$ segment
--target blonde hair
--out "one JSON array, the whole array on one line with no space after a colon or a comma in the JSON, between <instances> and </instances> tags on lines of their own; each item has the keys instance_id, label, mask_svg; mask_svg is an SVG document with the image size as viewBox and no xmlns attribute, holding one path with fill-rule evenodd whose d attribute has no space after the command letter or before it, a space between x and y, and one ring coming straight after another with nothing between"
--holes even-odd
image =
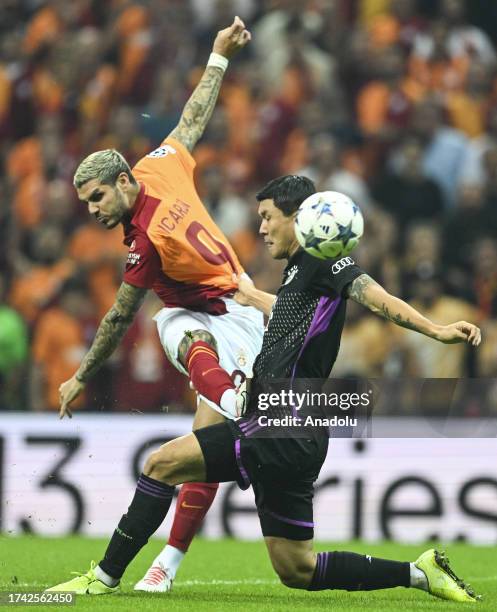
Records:
<instances>
[{"instance_id":1,"label":"blonde hair","mask_svg":"<svg viewBox=\"0 0 497 612\"><path fill-rule=\"evenodd\" d=\"M136 183L131 171L129 164L121 153L114 149L107 149L92 153L83 160L79 165L74 175L73 182L74 186L78 189L90 180L97 179L103 184L115 184L118 176L124 171L127 175L132 183Z\"/></svg>"}]
</instances>

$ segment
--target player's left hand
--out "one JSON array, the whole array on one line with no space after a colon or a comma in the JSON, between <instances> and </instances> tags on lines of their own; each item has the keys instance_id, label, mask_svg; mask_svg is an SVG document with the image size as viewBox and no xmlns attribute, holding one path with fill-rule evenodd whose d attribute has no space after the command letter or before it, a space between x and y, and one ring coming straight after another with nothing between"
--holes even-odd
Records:
<instances>
[{"instance_id":1,"label":"player's left hand","mask_svg":"<svg viewBox=\"0 0 497 612\"><path fill-rule=\"evenodd\" d=\"M81 393L85 389L85 384L77 379L75 375L60 385L59 390L60 405L59 414L59 418L62 419L65 415L72 419L72 412L69 404L74 401Z\"/></svg>"},{"instance_id":2,"label":"player's left hand","mask_svg":"<svg viewBox=\"0 0 497 612\"><path fill-rule=\"evenodd\" d=\"M473 324L463 321L458 321L458 322L445 326L441 326L436 335L436 339L447 344L451 344L465 342L474 346L479 346L481 339L481 332L480 328Z\"/></svg>"},{"instance_id":3,"label":"player's left hand","mask_svg":"<svg viewBox=\"0 0 497 612\"><path fill-rule=\"evenodd\" d=\"M245 29L245 23L237 16L236 16L231 26L219 31L214 42L212 51L229 59L247 44L251 39L251 33Z\"/></svg>"}]
</instances>

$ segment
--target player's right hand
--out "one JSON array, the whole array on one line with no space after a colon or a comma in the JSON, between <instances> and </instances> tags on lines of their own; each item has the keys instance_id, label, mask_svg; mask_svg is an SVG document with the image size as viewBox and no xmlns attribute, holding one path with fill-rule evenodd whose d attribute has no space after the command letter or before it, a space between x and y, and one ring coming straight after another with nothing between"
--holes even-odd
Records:
<instances>
[{"instance_id":1,"label":"player's right hand","mask_svg":"<svg viewBox=\"0 0 497 612\"><path fill-rule=\"evenodd\" d=\"M236 16L231 26L219 31L214 42L212 51L229 59L242 48L251 40L251 33L245 29L245 23L237 16Z\"/></svg>"},{"instance_id":2,"label":"player's right hand","mask_svg":"<svg viewBox=\"0 0 497 612\"><path fill-rule=\"evenodd\" d=\"M59 418L62 419L66 415L72 418L72 412L69 406L81 393L85 389L85 384L77 379L75 375L60 385L59 390L60 407L59 414Z\"/></svg>"},{"instance_id":3,"label":"player's right hand","mask_svg":"<svg viewBox=\"0 0 497 612\"><path fill-rule=\"evenodd\" d=\"M481 343L481 332L480 328L473 324L463 321L458 321L458 322L440 327L436 335L436 339L447 344L452 344L465 342L476 347Z\"/></svg>"},{"instance_id":4,"label":"player's right hand","mask_svg":"<svg viewBox=\"0 0 497 612\"><path fill-rule=\"evenodd\" d=\"M233 298L237 303L243 306L247 306L251 305L250 297L255 288L254 284L247 274L243 274L239 275L233 274L233 282L237 284L238 289L234 295Z\"/></svg>"}]
</instances>

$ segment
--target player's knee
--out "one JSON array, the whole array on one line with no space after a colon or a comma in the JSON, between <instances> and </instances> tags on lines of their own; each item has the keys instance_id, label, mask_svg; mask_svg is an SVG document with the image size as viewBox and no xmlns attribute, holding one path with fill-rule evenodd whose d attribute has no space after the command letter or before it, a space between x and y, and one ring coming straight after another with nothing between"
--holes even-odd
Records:
<instances>
[{"instance_id":1,"label":"player's knee","mask_svg":"<svg viewBox=\"0 0 497 612\"><path fill-rule=\"evenodd\" d=\"M178 347L178 353L179 359L184 366L186 366L186 356L190 348L195 342L200 341L205 342L211 346L217 351L217 344L215 338L209 331L202 329L195 330L187 330Z\"/></svg>"},{"instance_id":2,"label":"player's knee","mask_svg":"<svg viewBox=\"0 0 497 612\"><path fill-rule=\"evenodd\" d=\"M174 440L164 445L157 450L152 452L148 457L145 464L143 472L146 476L163 482L167 484L175 484L174 477L180 463L178 454L175 449Z\"/></svg>"}]
</instances>

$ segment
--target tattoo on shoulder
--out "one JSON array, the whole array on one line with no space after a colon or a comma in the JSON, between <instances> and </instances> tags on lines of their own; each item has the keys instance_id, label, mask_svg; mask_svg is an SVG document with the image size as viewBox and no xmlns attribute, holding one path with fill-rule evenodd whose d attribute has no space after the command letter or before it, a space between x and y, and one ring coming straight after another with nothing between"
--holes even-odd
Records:
<instances>
[{"instance_id":1,"label":"tattoo on shoulder","mask_svg":"<svg viewBox=\"0 0 497 612\"><path fill-rule=\"evenodd\" d=\"M192 151L196 143L202 135L214 109L222 82L224 73L219 67L208 66L199 83L186 104L178 125L169 135L182 143L189 151Z\"/></svg>"},{"instance_id":2,"label":"tattoo on shoulder","mask_svg":"<svg viewBox=\"0 0 497 612\"><path fill-rule=\"evenodd\" d=\"M367 288L373 285L379 284L367 274L362 274L352 281L348 287L348 297L362 304L366 303L365 302L365 293Z\"/></svg>"}]
</instances>

